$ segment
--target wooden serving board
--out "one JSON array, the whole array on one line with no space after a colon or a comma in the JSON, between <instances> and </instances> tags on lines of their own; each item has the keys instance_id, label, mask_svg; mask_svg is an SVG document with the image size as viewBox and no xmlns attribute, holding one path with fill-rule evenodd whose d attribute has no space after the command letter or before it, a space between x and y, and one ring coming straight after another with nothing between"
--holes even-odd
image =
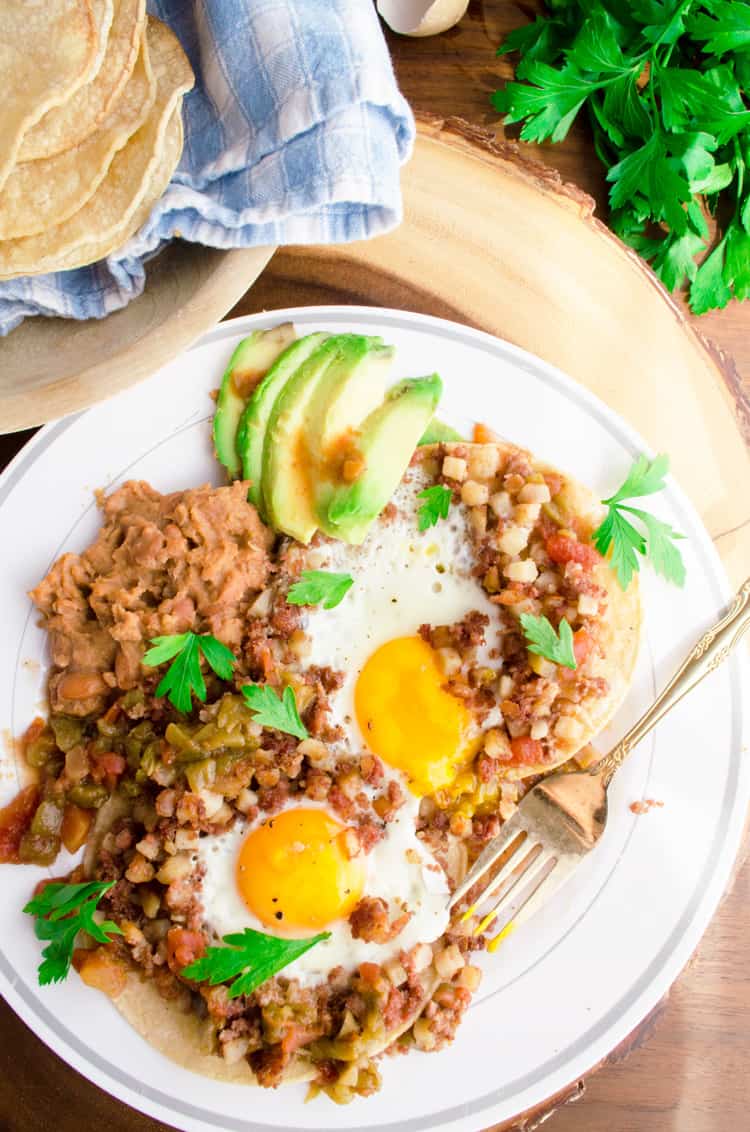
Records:
<instances>
[{"instance_id":1,"label":"wooden serving board","mask_svg":"<svg viewBox=\"0 0 750 1132\"><path fill-rule=\"evenodd\" d=\"M642 262L619 243L593 215L593 201L547 169L521 158L517 150L459 121L423 118L413 159L404 172L405 223L394 233L374 241L335 248L290 248L280 251L230 315L294 306L333 303L382 305L455 319L503 337L552 362L602 398L643 434L652 448L670 452L675 473L699 509L735 584L750 571L750 460L743 435L750 435L750 404L730 362L700 338ZM638 1109L639 1077L618 1076L611 1066L651 1035L653 1016L608 1060L611 1065L594 1078L593 1093L601 1082L599 1107L580 1122L575 1109L556 1113L547 1128L598 1132L607 1125L619 1132L687 1132L686 1110L674 1111L673 1074L685 1076L680 1092L688 1094L694 1079L700 1098L705 1097L705 1051L716 1043L732 1072L722 1077L724 1090L736 1090L722 1111L743 1112L736 1125L721 1124L722 1132L739 1132L745 1123L743 1014L732 1022L731 1004L750 1000L744 957L750 925L750 870L746 868L710 928L698 960L673 993L678 1018L652 1081L653 1111ZM167 1128L109 1099L61 1063L0 1003L0 1127L11 1132L74 1132L94 1119L114 1132L155 1132ZM573 1082L563 1094L505 1126L530 1132L558 1105L581 1096L583 1082ZM708 1112L694 1120L690 1109L690 1132L719 1132ZM706 1041L687 1055L687 1038L702 1023ZM711 1028L715 1009L723 1010L724 1028L720 1036ZM627 1065L655 1059L651 1049L634 1053ZM726 954L738 958L736 974ZM666 1109L677 1123L662 1120Z\"/></svg>"}]
</instances>

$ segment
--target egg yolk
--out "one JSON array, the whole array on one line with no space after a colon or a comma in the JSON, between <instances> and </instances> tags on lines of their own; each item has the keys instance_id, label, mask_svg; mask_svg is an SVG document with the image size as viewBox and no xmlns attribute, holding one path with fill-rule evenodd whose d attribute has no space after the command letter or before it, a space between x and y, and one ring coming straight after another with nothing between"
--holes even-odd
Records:
<instances>
[{"instance_id":1,"label":"egg yolk","mask_svg":"<svg viewBox=\"0 0 750 1132\"><path fill-rule=\"evenodd\" d=\"M276 934L316 931L335 920L348 917L362 895L365 881L365 866L361 857L350 858L347 852L346 838L347 828L324 811L310 808L295 808L284 811L268 820L248 834L241 847L237 864L237 881L240 894L248 909L264 924L275 929Z\"/></svg>"},{"instance_id":2,"label":"egg yolk","mask_svg":"<svg viewBox=\"0 0 750 1132\"><path fill-rule=\"evenodd\" d=\"M424 795L446 786L454 779L457 765L467 754L470 713L460 700L444 689L445 678L433 649L419 637L405 637L391 640L376 650L363 667L355 688L355 709L360 730L369 748L391 766L400 770L408 777L415 793Z\"/></svg>"}]
</instances>

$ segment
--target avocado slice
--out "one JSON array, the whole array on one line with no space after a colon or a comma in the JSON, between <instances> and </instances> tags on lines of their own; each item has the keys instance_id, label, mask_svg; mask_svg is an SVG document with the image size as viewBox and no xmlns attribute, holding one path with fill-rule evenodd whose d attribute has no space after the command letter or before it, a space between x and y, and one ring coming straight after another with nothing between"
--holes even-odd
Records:
<instances>
[{"instance_id":1,"label":"avocado slice","mask_svg":"<svg viewBox=\"0 0 750 1132\"><path fill-rule=\"evenodd\" d=\"M295 338L293 323L285 323L266 331L254 331L235 348L223 376L217 400L213 423L213 437L217 457L226 469L230 479L240 478L241 463L237 448L237 429L247 398L260 378L269 368L278 356Z\"/></svg>"},{"instance_id":2,"label":"avocado slice","mask_svg":"<svg viewBox=\"0 0 750 1132\"><path fill-rule=\"evenodd\" d=\"M442 392L442 382L437 373L426 377L402 381L389 391L385 400L362 424L358 445L359 452L365 463L364 472L352 483L339 483L333 487L327 510L327 527L344 541L357 545L363 541L370 526L390 499L405 471L421 436L434 413Z\"/></svg>"},{"instance_id":3,"label":"avocado slice","mask_svg":"<svg viewBox=\"0 0 750 1132\"><path fill-rule=\"evenodd\" d=\"M417 446L422 446L439 443L450 442L460 442L466 440L455 429L436 418L432 419L419 441Z\"/></svg>"},{"instance_id":4,"label":"avocado slice","mask_svg":"<svg viewBox=\"0 0 750 1132\"><path fill-rule=\"evenodd\" d=\"M319 523L314 504L314 487L317 459L317 444L311 449L308 442L307 417L311 400L319 384L328 376L333 380L332 370L345 371L359 364L371 347L371 340L363 336L344 334L329 337L291 374L276 398L268 420L263 451L262 494L268 518L274 527L303 543L308 543L318 528Z\"/></svg>"},{"instance_id":5,"label":"avocado slice","mask_svg":"<svg viewBox=\"0 0 750 1132\"><path fill-rule=\"evenodd\" d=\"M249 481L248 497L265 517L266 507L262 492L262 478L263 454L269 419L278 396L292 375L327 338L327 334L320 332L307 335L289 345L277 358L264 377L254 390L240 418L237 430L236 447L241 459L244 480Z\"/></svg>"},{"instance_id":6,"label":"avocado slice","mask_svg":"<svg viewBox=\"0 0 750 1132\"><path fill-rule=\"evenodd\" d=\"M356 455L359 428L363 420L383 402L395 353L395 348L384 345L381 338L372 337L354 341L353 335L347 364L331 366L320 378L311 395L305 425L308 449L314 455L315 467L313 478L314 504L320 527L328 533L326 524L328 506L333 486L350 451Z\"/></svg>"}]
</instances>

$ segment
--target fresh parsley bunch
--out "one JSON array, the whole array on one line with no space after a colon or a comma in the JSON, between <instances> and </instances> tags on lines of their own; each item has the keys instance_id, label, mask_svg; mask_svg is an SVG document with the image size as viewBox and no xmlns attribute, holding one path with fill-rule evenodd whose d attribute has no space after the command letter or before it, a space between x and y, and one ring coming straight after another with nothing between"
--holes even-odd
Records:
<instances>
[{"instance_id":1,"label":"fresh parsley bunch","mask_svg":"<svg viewBox=\"0 0 750 1132\"><path fill-rule=\"evenodd\" d=\"M647 260L670 291L690 281L689 304L696 315L750 296L750 179L746 174L750 151L750 0L547 0L550 14L509 34L497 53L519 52L516 80L494 94L493 103L508 123L523 122L522 140L561 142L584 105L589 113L597 155L605 166L610 187L611 228ZM711 246L707 215L717 217L717 233L711 250L699 267L695 260Z\"/></svg>"}]
</instances>

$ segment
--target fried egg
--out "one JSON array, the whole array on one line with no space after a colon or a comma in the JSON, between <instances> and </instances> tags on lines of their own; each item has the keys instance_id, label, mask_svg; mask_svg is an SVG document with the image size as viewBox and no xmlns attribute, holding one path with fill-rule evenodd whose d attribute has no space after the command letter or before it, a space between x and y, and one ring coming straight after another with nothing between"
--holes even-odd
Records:
<instances>
[{"instance_id":1,"label":"fried egg","mask_svg":"<svg viewBox=\"0 0 750 1132\"><path fill-rule=\"evenodd\" d=\"M452 505L448 518L421 533L418 528L419 493L428 481L421 469L413 469L392 498L397 510L393 517L381 516L359 548L335 541L304 553L302 569L323 569L351 574L355 582L341 603L332 609L317 607L306 610L305 630L311 644L306 663L343 672L343 686L331 696L331 723L342 727L349 750L367 749L404 775L417 795L429 794L453 782L457 769L475 753L481 729L464 703L445 689L446 676L435 650L418 635L420 624L450 625L476 610L490 618L483 645L476 649L476 664L497 669L501 663L491 655L498 641L499 613L472 571L475 564L467 510L461 503ZM495 718L488 718L482 727L493 726Z\"/></svg>"},{"instance_id":2,"label":"fried egg","mask_svg":"<svg viewBox=\"0 0 750 1132\"><path fill-rule=\"evenodd\" d=\"M205 920L218 937L249 928L285 938L305 938L325 930L332 934L284 969L284 976L298 978L304 987L325 980L332 968L340 965L350 970L366 960L380 964L421 942L432 942L443 934L448 924L446 875L416 835L417 798L409 794L393 820L385 826L384 838L367 854L347 855L347 826L323 804L306 800L288 804L280 813L237 824L224 834L201 839L195 858L204 868L201 895ZM380 897L387 902L391 921L407 911L411 917L395 938L383 944L353 938L348 917L362 896Z\"/></svg>"}]
</instances>

